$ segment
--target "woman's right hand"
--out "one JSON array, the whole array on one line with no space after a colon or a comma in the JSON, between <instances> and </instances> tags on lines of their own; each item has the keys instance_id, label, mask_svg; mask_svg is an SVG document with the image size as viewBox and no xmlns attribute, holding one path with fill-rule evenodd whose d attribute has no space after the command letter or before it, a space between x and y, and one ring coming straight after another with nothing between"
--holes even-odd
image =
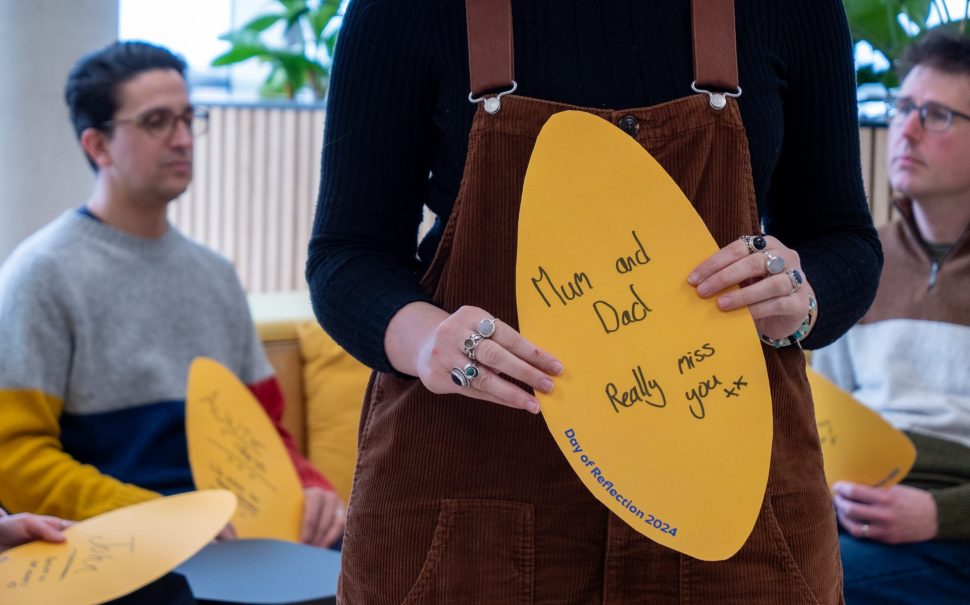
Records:
<instances>
[{"instance_id":1,"label":"woman's right hand","mask_svg":"<svg viewBox=\"0 0 970 605\"><path fill-rule=\"evenodd\" d=\"M392 364L399 372L417 376L430 391L441 394L455 393L537 413L540 406L535 396L508 379L515 379L543 393L551 392L554 385L552 377L562 373L563 366L557 359L528 341L507 324L480 308L465 305L451 314L428 303L416 302L405 306L392 318L385 336L385 349ZM455 372L465 373L469 364L478 369L478 375L469 379L464 387ZM494 333L483 339L479 331L482 320L494 320ZM476 341L472 347L473 361L465 352L465 341L471 337Z\"/></svg>"}]
</instances>

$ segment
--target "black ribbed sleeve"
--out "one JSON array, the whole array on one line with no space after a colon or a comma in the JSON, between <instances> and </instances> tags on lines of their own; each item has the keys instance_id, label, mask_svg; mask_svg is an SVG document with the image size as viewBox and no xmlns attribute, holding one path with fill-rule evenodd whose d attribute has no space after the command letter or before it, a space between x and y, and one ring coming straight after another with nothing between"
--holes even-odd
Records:
<instances>
[{"instance_id":1,"label":"black ribbed sleeve","mask_svg":"<svg viewBox=\"0 0 970 605\"><path fill-rule=\"evenodd\" d=\"M421 271L430 261L460 186L474 106L467 101L468 75L464 0L352 0L340 34L328 101L319 198L306 271L318 320L339 343L370 367L392 371L382 346L389 319L406 303L429 299L417 284ZM766 230L797 250L819 300L820 317L805 346L820 347L839 337L866 311L874 295L883 258L863 194L850 41L841 0L736 0L740 83L744 91L739 101L748 136L757 201ZM621 108L649 106L691 94L692 68L689 0L513 0L517 94L583 106ZM425 205L438 216L438 224L418 247L417 228Z\"/></svg>"}]
</instances>

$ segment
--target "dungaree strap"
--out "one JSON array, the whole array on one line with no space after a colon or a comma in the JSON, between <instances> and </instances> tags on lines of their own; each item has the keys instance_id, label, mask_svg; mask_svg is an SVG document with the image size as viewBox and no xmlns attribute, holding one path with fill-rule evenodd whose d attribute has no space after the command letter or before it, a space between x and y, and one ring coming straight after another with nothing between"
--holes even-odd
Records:
<instances>
[{"instance_id":1,"label":"dungaree strap","mask_svg":"<svg viewBox=\"0 0 970 605\"><path fill-rule=\"evenodd\" d=\"M466 0L466 15L468 38L471 96L479 96L488 91L507 90L514 85L514 60L511 0ZM693 39L695 84L704 89L733 92L738 89L737 54L735 36L734 0L692 0Z\"/></svg>"},{"instance_id":2,"label":"dungaree strap","mask_svg":"<svg viewBox=\"0 0 970 605\"><path fill-rule=\"evenodd\" d=\"M692 7L694 67L695 83L698 88L719 91L735 92L739 88L736 42L734 0L692 0Z\"/></svg>"},{"instance_id":3,"label":"dungaree strap","mask_svg":"<svg viewBox=\"0 0 970 605\"><path fill-rule=\"evenodd\" d=\"M510 0L466 0L466 18L467 24L471 93L474 97L490 91L511 89L514 80L514 65L512 20Z\"/></svg>"}]
</instances>

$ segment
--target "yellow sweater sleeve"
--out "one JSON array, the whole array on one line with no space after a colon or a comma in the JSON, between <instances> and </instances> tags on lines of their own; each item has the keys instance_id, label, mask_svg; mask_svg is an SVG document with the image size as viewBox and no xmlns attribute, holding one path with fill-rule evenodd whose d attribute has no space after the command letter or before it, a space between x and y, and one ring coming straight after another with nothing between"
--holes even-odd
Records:
<instances>
[{"instance_id":1,"label":"yellow sweater sleeve","mask_svg":"<svg viewBox=\"0 0 970 605\"><path fill-rule=\"evenodd\" d=\"M158 493L119 481L98 471L95 467L80 463L64 451L60 439L59 419L63 409L63 401L37 390L0 390L0 501L11 512L28 512L55 516L72 520L82 520L113 509L159 497Z\"/></svg>"}]
</instances>

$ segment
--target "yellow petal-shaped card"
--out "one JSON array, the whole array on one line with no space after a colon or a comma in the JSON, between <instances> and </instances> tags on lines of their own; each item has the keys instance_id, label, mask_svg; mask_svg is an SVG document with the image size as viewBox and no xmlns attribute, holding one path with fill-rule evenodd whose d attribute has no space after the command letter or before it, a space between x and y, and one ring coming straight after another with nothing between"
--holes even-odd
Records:
<instances>
[{"instance_id":1,"label":"yellow petal-shaped card","mask_svg":"<svg viewBox=\"0 0 970 605\"><path fill-rule=\"evenodd\" d=\"M224 490L208 490L155 499L112 511L81 522L65 530L66 541L61 543L34 542L0 554L0 604L18 604L93 605L123 596L159 578L189 558L209 543L227 523L236 505L235 496Z\"/></svg>"},{"instance_id":2,"label":"yellow petal-shaped card","mask_svg":"<svg viewBox=\"0 0 970 605\"><path fill-rule=\"evenodd\" d=\"M568 111L552 116L540 133L526 174L519 223L516 284L520 329L527 338L559 358L567 369L551 395L538 394L547 426L572 467L594 496L640 533L668 547L703 560L723 560L735 554L749 536L762 505L768 474L772 435L771 401L763 353L748 310L725 313L717 309L714 300L701 299L685 279L694 267L718 249L714 239L678 186L660 165L628 135L611 124L586 112Z\"/></svg>"},{"instance_id":3,"label":"yellow petal-shaped card","mask_svg":"<svg viewBox=\"0 0 970 605\"><path fill-rule=\"evenodd\" d=\"M814 399L816 418L822 450L826 479L830 487L837 481L849 481L872 486L889 487L901 481L913 466L916 456L915 446L906 435L891 425L875 411L870 409L823 376L809 367L807 373Z\"/></svg>"},{"instance_id":4,"label":"yellow petal-shaped card","mask_svg":"<svg viewBox=\"0 0 970 605\"><path fill-rule=\"evenodd\" d=\"M234 492L240 504L231 520L239 538L271 538L298 542L304 498L298 475L278 432L253 394L232 372L214 360L200 357L190 366L186 407L186 428L191 470L198 489L221 488Z\"/></svg>"}]
</instances>

